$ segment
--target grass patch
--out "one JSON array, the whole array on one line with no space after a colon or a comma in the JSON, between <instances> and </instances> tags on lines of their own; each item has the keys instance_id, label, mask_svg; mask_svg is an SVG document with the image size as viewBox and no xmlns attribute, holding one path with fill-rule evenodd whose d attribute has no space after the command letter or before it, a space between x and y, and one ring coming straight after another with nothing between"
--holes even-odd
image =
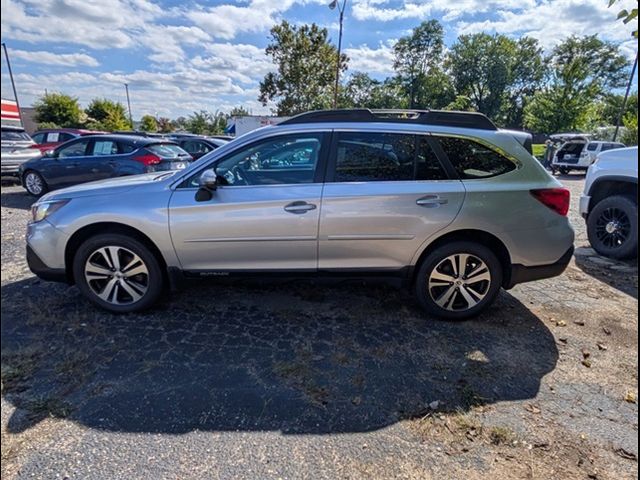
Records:
<instances>
[{"instance_id":1,"label":"grass patch","mask_svg":"<svg viewBox=\"0 0 640 480\"><path fill-rule=\"evenodd\" d=\"M73 410L72 406L67 402L56 397L43 397L32 398L20 406L27 410L30 418L33 419L41 419L49 417L60 418L67 418Z\"/></svg>"},{"instance_id":2,"label":"grass patch","mask_svg":"<svg viewBox=\"0 0 640 480\"><path fill-rule=\"evenodd\" d=\"M491 428L489 432L489 439L493 445L502 445L510 443L515 439L515 435L511 429L507 427L496 426Z\"/></svg>"},{"instance_id":3,"label":"grass patch","mask_svg":"<svg viewBox=\"0 0 640 480\"><path fill-rule=\"evenodd\" d=\"M15 392L22 391L27 388L27 383L33 375L38 365L38 362L41 356L41 351L34 347L27 348L14 351L3 351L1 357L1 388L2 392Z\"/></svg>"}]
</instances>

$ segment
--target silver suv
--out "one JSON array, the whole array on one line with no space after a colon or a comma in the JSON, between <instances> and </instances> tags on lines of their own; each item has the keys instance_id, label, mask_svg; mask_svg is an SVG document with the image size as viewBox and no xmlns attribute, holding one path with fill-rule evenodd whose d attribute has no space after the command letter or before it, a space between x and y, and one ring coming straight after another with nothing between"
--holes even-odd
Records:
<instances>
[{"instance_id":1,"label":"silver suv","mask_svg":"<svg viewBox=\"0 0 640 480\"><path fill-rule=\"evenodd\" d=\"M530 154L530 139L525 133L500 130L482 114L432 111L400 111L340 110L312 112L251 132L211 152L183 171L150 174L85 184L45 195L33 207L33 220L27 228L27 260L32 271L44 279L72 282L94 303L113 312L130 312L153 306L166 287L174 287L182 278L263 274L396 277L412 288L425 311L444 318L460 319L476 315L492 303L501 287L561 274L572 256L574 233L568 221L569 192L553 179Z\"/></svg>"}]
</instances>

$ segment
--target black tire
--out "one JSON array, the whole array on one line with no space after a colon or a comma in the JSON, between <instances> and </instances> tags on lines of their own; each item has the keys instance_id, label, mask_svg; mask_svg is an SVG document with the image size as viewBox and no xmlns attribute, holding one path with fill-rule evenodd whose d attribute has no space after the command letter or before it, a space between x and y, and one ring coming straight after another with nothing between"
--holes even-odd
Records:
<instances>
[{"instance_id":1,"label":"black tire","mask_svg":"<svg viewBox=\"0 0 640 480\"><path fill-rule=\"evenodd\" d=\"M29 170L23 173L22 184L26 191L31 195L37 198L40 197L49 191L48 185L40 173L34 170ZM34 187L35 183L33 182L38 182L37 184L41 185L41 191L36 191ZM29 178L32 177L33 181Z\"/></svg>"},{"instance_id":2,"label":"black tire","mask_svg":"<svg viewBox=\"0 0 640 480\"><path fill-rule=\"evenodd\" d=\"M502 265L494 253L488 248L483 245L469 241L457 241L437 248L423 260L418 270L415 285L415 293L419 302L426 312L440 318L452 320L461 320L473 317L479 314L493 302L502 284L503 274ZM454 292L450 308L445 308L437 303L435 297L441 300L450 288L454 288L458 285L452 284L429 288L429 280L434 272L442 273L447 264L447 259L457 254L467 254L471 257L466 265L472 272L477 260L483 261L490 276L490 280L474 284L474 299L478 302L468 309L469 303L464 298L461 291L464 287L466 294L470 294L463 275L458 281L462 283ZM455 309L462 302L466 302L468 308ZM480 299L479 293L484 296ZM438 295L442 292L442 296Z\"/></svg>"},{"instance_id":3,"label":"black tire","mask_svg":"<svg viewBox=\"0 0 640 480\"><path fill-rule=\"evenodd\" d=\"M588 216L587 223L587 235L592 246L600 255L616 259L621 259L637 257L638 239L638 223L637 204L634 198L620 195L616 195L604 199L597 203ZM607 225L612 222L615 224L611 227L617 229L612 232L607 232Z\"/></svg>"},{"instance_id":4,"label":"black tire","mask_svg":"<svg viewBox=\"0 0 640 480\"><path fill-rule=\"evenodd\" d=\"M78 250L73 260L73 270L75 282L82 293L93 303L111 312L118 313L125 313L144 310L152 306L158 299L163 291L164 279L162 268L159 261L146 245L134 238L121 234L99 234L85 241ZM125 263L132 258L129 254L134 254L138 256L147 272L134 277L114 278L115 272L111 278L88 280L85 276L85 267L91 257L93 266L95 257L105 258L97 251L103 247L112 247L121 249L117 255ZM109 281L115 282L118 286L112 285L115 295L126 301L128 296L131 300L127 303L116 304L112 301L106 301L99 297L95 290L104 285L102 292L105 292ZM136 286L135 292L139 294L143 289L138 287L146 283L146 290L136 302L124 289ZM102 266L108 268L108 262ZM137 283L132 283L133 279ZM124 265L120 266L124 269Z\"/></svg>"},{"instance_id":5,"label":"black tire","mask_svg":"<svg viewBox=\"0 0 640 480\"><path fill-rule=\"evenodd\" d=\"M562 175L568 175L570 173L570 169L565 167L563 167L559 169L559 170Z\"/></svg>"}]
</instances>

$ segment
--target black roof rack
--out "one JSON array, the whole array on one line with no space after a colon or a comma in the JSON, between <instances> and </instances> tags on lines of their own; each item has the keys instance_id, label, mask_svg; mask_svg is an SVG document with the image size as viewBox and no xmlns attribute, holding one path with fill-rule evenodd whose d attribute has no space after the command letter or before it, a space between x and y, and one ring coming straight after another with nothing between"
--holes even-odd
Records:
<instances>
[{"instance_id":1,"label":"black roof rack","mask_svg":"<svg viewBox=\"0 0 640 480\"><path fill-rule=\"evenodd\" d=\"M279 123L279 125L289 125L309 123L344 122L376 122L409 123L489 130L497 130L496 126L488 117L481 113L453 111L431 110L383 110L361 109L346 109L342 110L323 110L313 111L301 114Z\"/></svg>"}]
</instances>

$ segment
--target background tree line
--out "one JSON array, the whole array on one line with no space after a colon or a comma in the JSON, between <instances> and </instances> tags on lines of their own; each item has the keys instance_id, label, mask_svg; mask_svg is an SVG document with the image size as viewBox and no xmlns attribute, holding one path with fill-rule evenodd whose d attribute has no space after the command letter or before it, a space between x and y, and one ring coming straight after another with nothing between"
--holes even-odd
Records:
<instances>
[{"instance_id":1,"label":"background tree line","mask_svg":"<svg viewBox=\"0 0 640 480\"><path fill-rule=\"evenodd\" d=\"M393 75L382 80L374 78L365 72L352 72L339 87L339 108L399 108L467 110L483 112L501 127L525 129L548 134L566 131L588 131L614 124L622 103L622 95L613 92L625 85L630 65L616 44L600 40L597 36L570 37L545 54L537 40L526 36L516 40L502 35L481 33L460 36L445 54L444 31L437 19L422 23L406 36L399 39L393 47ZM265 53L273 59L276 71L266 75L260 86L259 100L265 105L274 101L276 115L291 115L314 109L332 108L337 51L329 42L328 31L314 24L297 26L284 21L272 29L270 42ZM637 92L632 95L625 112L624 124L637 134ZM343 55L340 60L340 71L347 71L349 59Z\"/></svg>"},{"instance_id":2,"label":"background tree line","mask_svg":"<svg viewBox=\"0 0 640 480\"><path fill-rule=\"evenodd\" d=\"M86 108L82 109L77 98L61 93L47 93L41 97L34 103L35 113L35 120L39 129L48 128L83 128L101 131L124 131L133 129L127 115L127 111L123 104L108 99L100 98L93 99ZM227 126L228 119L233 116L249 115L248 111L242 107L236 107L227 114L220 112L211 113L205 110L201 110L186 117L179 117L173 120L166 117L156 117L148 114L141 117L137 127L140 131L166 133L183 130L193 133L207 135L222 134Z\"/></svg>"}]
</instances>

